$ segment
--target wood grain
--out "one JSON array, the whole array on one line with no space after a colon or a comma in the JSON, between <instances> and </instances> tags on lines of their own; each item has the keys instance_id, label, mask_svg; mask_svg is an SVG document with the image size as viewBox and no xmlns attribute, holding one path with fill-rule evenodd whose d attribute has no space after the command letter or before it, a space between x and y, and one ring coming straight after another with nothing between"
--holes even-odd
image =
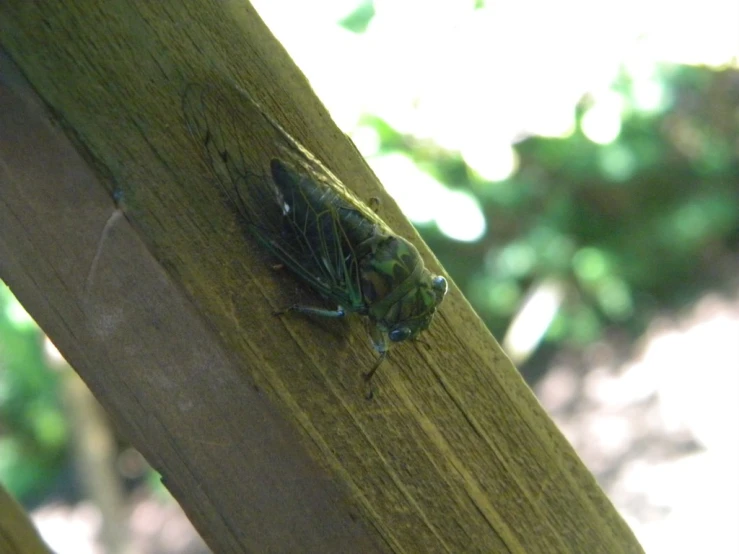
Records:
<instances>
[{"instance_id":1,"label":"wood grain","mask_svg":"<svg viewBox=\"0 0 739 554\"><path fill-rule=\"evenodd\" d=\"M382 197L382 215L394 229L415 242L432 270L442 269L382 190L350 142L338 131L294 64L247 3L227 1L82 1L66 3L7 1L0 3L0 41L46 106L37 105L4 60L1 94L0 274L95 393L122 431L152 463L215 552L641 552L635 538L454 285L423 343L396 348L376 377L374 401L364 400L361 374L375 358L361 321L319 322L299 317L274 318L271 311L312 295L240 232L235 216L224 203L183 124L179 98L189 82L208 82L224 88L242 87L361 197ZM275 151L258 127L243 130L243 140L255 157L265 160Z\"/></svg>"}]
</instances>

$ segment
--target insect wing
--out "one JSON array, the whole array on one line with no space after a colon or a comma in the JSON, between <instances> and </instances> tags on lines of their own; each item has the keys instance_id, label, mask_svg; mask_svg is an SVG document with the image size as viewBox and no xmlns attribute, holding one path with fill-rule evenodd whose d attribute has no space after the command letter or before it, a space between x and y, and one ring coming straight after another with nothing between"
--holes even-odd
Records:
<instances>
[{"instance_id":1,"label":"insect wing","mask_svg":"<svg viewBox=\"0 0 739 554\"><path fill-rule=\"evenodd\" d=\"M202 148L207 162L227 198L240 214L243 223L255 237L294 272L321 294L354 311L362 311L357 258L346 222L348 217L361 213L361 202L356 208L351 202L356 201L332 174L268 115L243 91L228 90L229 96L210 85L189 85L183 98L183 109L190 132ZM245 141L243 137L250 132L270 135L284 161L276 158L267 151L246 158L249 149L254 150L254 141Z\"/></svg>"},{"instance_id":2,"label":"insect wing","mask_svg":"<svg viewBox=\"0 0 739 554\"><path fill-rule=\"evenodd\" d=\"M272 183L261 174L261 168L255 167L253 161L244 157L249 148L243 141L242 134L256 125L241 117L241 112L211 86L188 85L183 98L183 110L189 131L197 143L205 160L220 186L221 190L243 218L242 222L262 241L269 244L280 232L281 211L279 193Z\"/></svg>"},{"instance_id":3,"label":"insect wing","mask_svg":"<svg viewBox=\"0 0 739 554\"><path fill-rule=\"evenodd\" d=\"M308 176L327 195L336 199L343 209L353 211L357 217L375 226L380 233L388 235L393 233L381 218L341 182L330 170L307 149L282 128L282 126L271 118L267 118L281 139L277 142L282 155L283 163L290 165L296 173Z\"/></svg>"}]
</instances>

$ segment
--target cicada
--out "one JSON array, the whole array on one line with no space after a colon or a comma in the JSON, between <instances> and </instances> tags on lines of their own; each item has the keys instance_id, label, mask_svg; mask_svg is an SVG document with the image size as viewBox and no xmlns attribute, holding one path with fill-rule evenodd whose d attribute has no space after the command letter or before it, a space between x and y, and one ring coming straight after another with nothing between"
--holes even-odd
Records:
<instances>
[{"instance_id":1,"label":"cicada","mask_svg":"<svg viewBox=\"0 0 739 554\"><path fill-rule=\"evenodd\" d=\"M237 212L246 229L288 269L337 308L331 309L296 304L286 310L326 317L342 317L352 312L366 317L372 344L379 357L372 369L363 375L367 381L371 379L392 345L413 339L428 328L448 289L446 279L427 270L418 251L410 242L394 233L378 215L344 186L332 172L295 139L245 92L235 87L220 89L214 85L188 85L183 97L183 109L186 123L226 198ZM249 133L260 133L259 142L250 140L251 149L243 145L244 137ZM265 144L265 139L273 148L265 148L266 156L255 151L254 143Z\"/></svg>"}]
</instances>

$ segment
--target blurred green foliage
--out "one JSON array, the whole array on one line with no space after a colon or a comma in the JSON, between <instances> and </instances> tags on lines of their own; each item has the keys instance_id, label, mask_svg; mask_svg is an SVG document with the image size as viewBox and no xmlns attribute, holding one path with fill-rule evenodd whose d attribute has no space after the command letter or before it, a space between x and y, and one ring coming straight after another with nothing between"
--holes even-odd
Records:
<instances>
[{"instance_id":1,"label":"blurred green foliage","mask_svg":"<svg viewBox=\"0 0 739 554\"><path fill-rule=\"evenodd\" d=\"M739 246L739 175L737 119L739 115L739 71L718 71L701 67L662 66L658 75L665 100L657 109L642 109L630 78L625 73L613 89L623 100L620 136L604 146L591 141L580 129L592 99L584 98L578 112L578 129L568 138L529 138L516 145L521 167L508 181L496 182L482 181L455 153L435 152L397 133L380 120L372 123L382 138L384 151L402 152L447 185L472 191L482 206L489 227L485 236L474 244L461 244L445 238L432 227L421 227L420 232L495 335L501 339L532 285L552 278L565 285L565 299L545 338L550 344L586 344L599 339L607 328L618 327L634 339L658 311L680 309L707 287L720 287L732 276Z\"/></svg>"},{"instance_id":2,"label":"blurred green foliage","mask_svg":"<svg viewBox=\"0 0 739 554\"><path fill-rule=\"evenodd\" d=\"M59 472L64 459L68 429L60 406L59 391L59 375L49 369L45 361L43 351L43 335L35 324L4 284L0 281L0 481L15 496L23 499L45 490Z\"/></svg>"}]
</instances>

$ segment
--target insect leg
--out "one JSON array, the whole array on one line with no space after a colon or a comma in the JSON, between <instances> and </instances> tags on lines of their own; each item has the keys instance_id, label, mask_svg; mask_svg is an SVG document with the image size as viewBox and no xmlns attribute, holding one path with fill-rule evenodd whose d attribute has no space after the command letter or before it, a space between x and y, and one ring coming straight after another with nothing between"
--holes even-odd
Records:
<instances>
[{"instance_id":1,"label":"insect leg","mask_svg":"<svg viewBox=\"0 0 739 554\"><path fill-rule=\"evenodd\" d=\"M284 309L273 312L274 315L281 315L285 313L293 311L305 314L323 317L337 318L344 317L346 314L345 310L341 307L339 307L335 310L321 308L301 305L299 304L295 304Z\"/></svg>"},{"instance_id":2,"label":"insect leg","mask_svg":"<svg viewBox=\"0 0 739 554\"><path fill-rule=\"evenodd\" d=\"M365 382L369 383L379 367L384 360L388 352L384 351L380 353L379 358L373 367L370 371L364 374L364 378Z\"/></svg>"}]
</instances>

